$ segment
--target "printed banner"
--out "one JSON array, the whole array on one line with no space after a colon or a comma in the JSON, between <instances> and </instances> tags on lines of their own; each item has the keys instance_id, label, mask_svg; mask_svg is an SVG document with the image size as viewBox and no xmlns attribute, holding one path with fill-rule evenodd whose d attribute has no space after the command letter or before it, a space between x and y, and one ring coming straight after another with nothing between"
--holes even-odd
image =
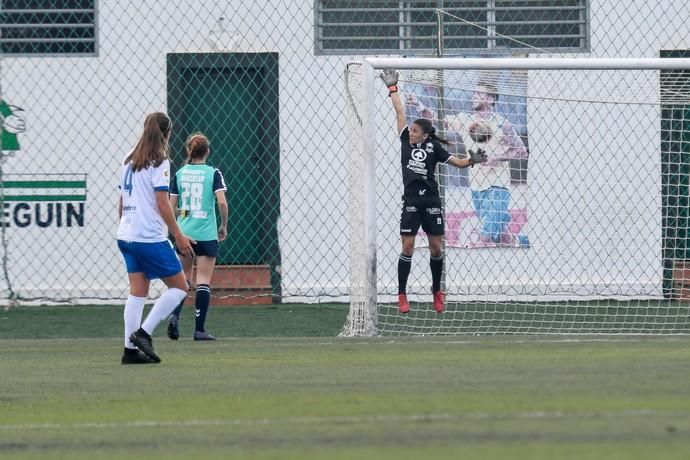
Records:
<instances>
[{"instance_id":1,"label":"printed banner","mask_svg":"<svg viewBox=\"0 0 690 460\"><path fill-rule=\"evenodd\" d=\"M439 86L417 83L407 84L404 89L408 124L418 118L427 118L440 127L449 143L448 151L464 158L471 151L482 150L488 157L488 162L464 169L447 166L445 173L439 175L445 205L446 241L447 246L466 248L529 248L530 242L527 231L528 215L527 174L528 147L527 122L527 83L521 72L502 71L488 75L468 70L461 80L467 84L443 88L443 105L439 104L440 96ZM427 239L421 231L416 244L423 246ZM511 88L509 94L502 94L503 86Z\"/></svg>"}]
</instances>

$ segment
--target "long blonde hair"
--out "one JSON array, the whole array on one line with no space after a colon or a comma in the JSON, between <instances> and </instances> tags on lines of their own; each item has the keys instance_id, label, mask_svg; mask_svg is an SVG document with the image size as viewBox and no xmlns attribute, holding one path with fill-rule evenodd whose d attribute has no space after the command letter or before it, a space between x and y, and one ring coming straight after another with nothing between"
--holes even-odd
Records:
<instances>
[{"instance_id":1,"label":"long blonde hair","mask_svg":"<svg viewBox=\"0 0 690 460\"><path fill-rule=\"evenodd\" d=\"M169 156L168 149L168 140L171 127L171 122L168 116L161 112L154 112L147 116L144 123L144 130L137 144L130 155L125 160L125 164L131 162L132 170L137 171L152 166L157 167Z\"/></svg>"},{"instance_id":2,"label":"long blonde hair","mask_svg":"<svg viewBox=\"0 0 690 460\"><path fill-rule=\"evenodd\" d=\"M207 156L210 146L208 138L202 132L195 132L188 137L185 144L187 157L186 162L188 165L194 160L203 159Z\"/></svg>"}]
</instances>

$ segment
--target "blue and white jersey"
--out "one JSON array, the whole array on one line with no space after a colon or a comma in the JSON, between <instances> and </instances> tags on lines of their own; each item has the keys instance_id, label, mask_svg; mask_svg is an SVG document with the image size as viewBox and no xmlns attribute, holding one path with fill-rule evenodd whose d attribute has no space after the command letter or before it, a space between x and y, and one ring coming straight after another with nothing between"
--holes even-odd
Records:
<instances>
[{"instance_id":1,"label":"blue and white jersey","mask_svg":"<svg viewBox=\"0 0 690 460\"><path fill-rule=\"evenodd\" d=\"M117 235L118 240L138 242L159 242L167 240L168 231L157 207L155 195L157 191L168 191L170 180L170 162L166 159L157 167L151 166L136 172L132 171L131 164L124 164L121 169L120 189L123 207Z\"/></svg>"}]
</instances>

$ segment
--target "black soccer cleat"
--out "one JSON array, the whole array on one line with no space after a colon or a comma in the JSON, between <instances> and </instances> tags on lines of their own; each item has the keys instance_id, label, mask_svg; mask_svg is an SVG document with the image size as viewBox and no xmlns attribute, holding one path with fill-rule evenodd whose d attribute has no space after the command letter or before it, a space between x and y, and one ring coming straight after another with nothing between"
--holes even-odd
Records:
<instances>
[{"instance_id":1,"label":"black soccer cleat","mask_svg":"<svg viewBox=\"0 0 690 460\"><path fill-rule=\"evenodd\" d=\"M216 337L206 332L200 331L195 331L193 337L194 341L215 341Z\"/></svg>"},{"instance_id":2,"label":"black soccer cleat","mask_svg":"<svg viewBox=\"0 0 690 460\"><path fill-rule=\"evenodd\" d=\"M176 315L172 315L167 328L167 336L172 340L178 340L180 336L178 323L179 319Z\"/></svg>"},{"instance_id":3,"label":"black soccer cleat","mask_svg":"<svg viewBox=\"0 0 690 460\"><path fill-rule=\"evenodd\" d=\"M157 363L140 351L136 349L131 349L125 348L121 360L121 364L125 365L132 364L154 364Z\"/></svg>"},{"instance_id":4,"label":"black soccer cleat","mask_svg":"<svg viewBox=\"0 0 690 460\"><path fill-rule=\"evenodd\" d=\"M130 341L134 343L145 355L152 359L155 363L161 362L161 358L156 354L153 348L151 336L145 331L140 327L137 331L130 336Z\"/></svg>"}]
</instances>

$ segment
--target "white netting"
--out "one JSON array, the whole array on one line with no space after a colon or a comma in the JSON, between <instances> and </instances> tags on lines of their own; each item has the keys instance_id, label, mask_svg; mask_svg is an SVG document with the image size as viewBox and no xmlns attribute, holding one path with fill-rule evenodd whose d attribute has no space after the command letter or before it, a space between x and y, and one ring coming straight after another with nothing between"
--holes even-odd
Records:
<instances>
[{"instance_id":1,"label":"white netting","mask_svg":"<svg viewBox=\"0 0 690 460\"><path fill-rule=\"evenodd\" d=\"M408 316L398 315L396 302L401 184L399 142L395 128L395 117L384 87L379 81L376 97L358 100L370 108L376 129L377 271L377 306L378 334L621 332L625 333L688 332L687 305L677 300L687 298L683 288L687 215L687 190L682 189L688 150L686 127L689 101L688 70L464 70L432 69L401 71L400 86L410 124L415 118L430 118L448 140L450 152L463 156L466 144L473 142L466 131L478 118L490 120L497 134L484 148L506 160L463 170L442 166L438 170L446 224L444 285L447 293L447 311L438 316L431 307L429 257L425 236L419 235L407 291L414 308ZM488 90L498 92L498 100L490 112L479 115L473 108L473 96ZM486 192L508 206L487 211ZM358 193L353 194L355 207L360 200ZM503 173L488 174L486 167Z\"/></svg>"}]
</instances>

